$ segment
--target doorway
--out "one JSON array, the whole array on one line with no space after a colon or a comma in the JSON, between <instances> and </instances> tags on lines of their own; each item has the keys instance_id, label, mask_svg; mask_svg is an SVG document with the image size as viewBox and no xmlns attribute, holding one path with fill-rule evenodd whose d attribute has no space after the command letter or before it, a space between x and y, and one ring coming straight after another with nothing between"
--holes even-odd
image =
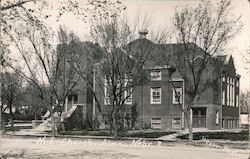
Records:
<instances>
[{"instance_id":1,"label":"doorway","mask_svg":"<svg viewBox=\"0 0 250 159\"><path fill-rule=\"evenodd\" d=\"M205 128L206 126L206 108L202 107L198 107L200 108L192 108L192 113L193 111L192 118L193 128Z\"/></svg>"}]
</instances>

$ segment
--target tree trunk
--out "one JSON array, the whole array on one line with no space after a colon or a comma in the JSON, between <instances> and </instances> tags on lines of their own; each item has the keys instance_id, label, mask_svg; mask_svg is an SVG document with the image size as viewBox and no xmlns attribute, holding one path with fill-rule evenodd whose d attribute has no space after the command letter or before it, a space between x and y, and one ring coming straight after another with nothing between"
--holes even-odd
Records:
<instances>
[{"instance_id":1,"label":"tree trunk","mask_svg":"<svg viewBox=\"0 0 250 159\"><path fill-rule=\"evenodd\" d=\"M52 111L51 116L51 125L52 135L55 136L56 136L55 122L54 114Z\"/></svg>"},{"instance_id":2,"label":"tree trunk","mask_svg":"<svg viewBox=\"0 0 250 159\"><path fill-rule=\"evenodd\" d=\"M53 105L51 102L50 108L51 122L51 127L52 135L55 136L56 136L56 128L55 125L56 127L55 123L55 119L54 114Z\"/></svg>"},{"instance_id":3,"label":"tree trunk","mask_svg":"<svg viewBox=\"0 0 250 159\"><path fill-rule=\"evenodd\" d=\"M2 110L2 106L1 104L0 111L0 132L1 134L0 135L4 134L3 133L3 115ZM0 102L1 102L1 101L0 100ZM0 136L0 137L1 137L1 136Z\"/></svg>"},{"instance_id":4,"label":"tree trunk","mask_svg":"<svg viewBox=\"0 0 250 159\"><path fill-rule=\"evenodd\" d=\"M189 141L190 143L193 142L193 133L192 126L191 113L189 113L189 122L188 120L189 124L188 126L189 132Z\"/></svg>"},{"instance_id":5,"label":"tree trunk","mask_svg":"<svg viewBox=\"0 0 250 159\"><path fill-rule=\"evenodd\" d=\"M57 133L60 133L61 129L61 123L60 118L62 117L58 116L56 119L56 127Z\"/></svg>"},{"instance_id":6,"label":"tree trunk","mask_svg":"<svg viewBox=\"0 0 250 159\"><path fill-rule=\"evenodd\" d=\"M109 134L112 135L112 123L111 120L109 124L110 124L109 130Z\"/></svg>"},{"instance_id":7,"label":"tree trunk","mask_svg":"<svg viewBox=\"0 0 250 159\"><path fill-rule=\"evenodd\" d=\"M53 110L53 95L51 95L50 98L50 108L51 122L51 127L52 135L55 136L56 136L56 130L55 119L54 114L55 116L55 111L54 113L55 107Z\"/></svg>"},{"instance_id":8,"label":"tree trunk","mask_svg":"<svg viewBox=\"0 0 250 159\"><path fill-rule=\"evenodd\" d=\"M117 115L115 116L114 125L114 137L117 138L118 136L118 122Z\"/></svg>"},{"instance_id":9,"label":"tree trunk","mask_svg":"<svg viewBox=\"0 0 250 159\"><path fill-rule=\"evenodd\" d=\"M3 126L2 133L5 134L6 127L5 124L5 116L3 116L3 123L2 121Z\"/></svg>"},{"instance_id":10,"label":"tree trunk","mask_svg":"<svg viewBox=\"0 0 250 159\"><path fill-rule=\"evenodd\" d=\"M37 119L37 109L35 107L35 122Z\"/></svg>"},{"instance_id":11,"label":"tree trunk","mask_svg":"<svg viewBox=\"0 0 250 159\"><path fill-rule=\"evenodd\" d=\"M14 128L14 122L12 114L11 116L11 131L15 132L13 131L15 131Z\"/></svg>"},{"instance_id":12,"label":"tree trunk","mask_svg":"<svg viewBox=\"0 0 250 159\"><path fill-rule=\"evenodd\" d=\"M192 121L191 106L190 107L189 105L186 113L187 115L186 116L188 127L188 131L189 135L188 140L191 144L193 141L193 136Z\"/></svg>"},{"instance_id":13,"label":"tree trunk","mask_svg":"<svg viewBox=\"0 0 250 159\"><path fill-rule=\"evenodd\" d=\"M0 127L1 125L1 130L2 132L0 133L5 134L5 116L3 112L1 112L1 123Z\"/></svg>"},{"instance_id":14,"label":"tree trunk","mask_svg":"<svg viewBox=\"0 0 250 159\"><path fill-rule=\"evenodd\" d=\"M11 127L11 131L15 132L14 131L14 123L12 110L12 106L10 104L9 110L10 108L10 117Z\"/></svg>"},{"instance_id":15,"label":"tree trunk","mask_svg":"<svg viewBox=\"0 0 250 159\"><path fill-rule=\"evenodd\" d=\"M117 108L118 106L115 107L115 111L114 114L115 112L114 123L114 137L117 138L118 137L118 133L119 119L119 109Z\"/></svg>"}]
</instances>

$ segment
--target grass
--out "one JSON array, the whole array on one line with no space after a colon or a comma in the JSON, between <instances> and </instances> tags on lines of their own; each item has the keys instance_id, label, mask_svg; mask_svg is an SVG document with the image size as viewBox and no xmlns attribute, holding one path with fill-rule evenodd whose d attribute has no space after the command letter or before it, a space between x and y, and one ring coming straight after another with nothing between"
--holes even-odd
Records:
<instances>
[{"instance_id":1,"label":"grass","mask_svg":"<svg viewBox=\"0 0 250 159\"><path fill-rule=\"evenodd\" d=\"M106 131L65 131L67 132L62 132L59 134L64 135L73 135L88 136L110 136L108 132Z\"/></svg>"},{"instance_id":2,"label":"grass","mask_svg":"<svg viewBox=\"0 0 250 159\"><path fill-rule=\"evenodd\" d=\"M166 132L158 131L146 132L148 131L142 132L144 131L136 132L132 132L134 131L120 135L122 137L128 137L145 138L157 138L162 136L169 135L175 133L174 131L170 131ZM62 132L61 135L76 135L89 136L87 135L94 136L113 136L111 135L110 135L108 131L68 131L66 132Z\"/></svg>"},{"instance_id":3,"label":"grass","mask_svg":"<svg viewBox=\"0 0 250 159\"><path fill-rule=\"evenodd\" d=\"M203 137L207 139L219 139L223 140L240 141L247 141L248 139L249 133L248 135L248 130L243 130L239 132L228 132L224 131L220 132L199 132L193 133L193 139L196 140L201 140ZM176 138L183 139L188 139L188 134L180 136L179 136Z\"/></svg>"},{"instance_id":4,"label":"grass","mask_svg":"<svg viewBox=\"0 0 250 159\"><path fill-rule=\"evenodd\" d=\"M159 132L157 131L155 132L142 132L127 134L124 135L124 137L131 137L146 138L157 138L167 135L169 135L177 132L172 131L164 132L159 131Z\"/></svg>"}]
</instances>

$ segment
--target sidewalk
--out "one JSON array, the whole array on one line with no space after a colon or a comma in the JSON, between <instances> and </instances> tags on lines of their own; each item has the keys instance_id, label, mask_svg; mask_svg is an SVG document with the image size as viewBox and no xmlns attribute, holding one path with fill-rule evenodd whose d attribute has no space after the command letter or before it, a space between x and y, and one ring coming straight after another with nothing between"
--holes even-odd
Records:
<instances>
[{"instance_id":1,"label":"sidewalk","mask_svg":"<svg viewBox=\"0 0 250 159\"><path fill-rule=\"evenodd\" d=\"M186 140L181 140L176 137L180 135L184 135L188 134L188 130L184 130L176 133L164 136L157 138L150 138L130 137L123 137L115 138L111 136L101 136L81 135L59 135L61 134L56 135L56 137L61 138L72 138L91 139L101 139L120 140L137 140L154 141L158 142L157 141L173 143L188 143L188 141ZM8 132L5 134L11 136L28 137L54 137L52 134L39 131L35 131L34 129L28 129L30 130L24 129L26 130L22 130L14 132ZM232 141L228 140L212 139L208 139L210 143L211 142L219 144L241 144L248 145L248 141ZM193 132L212 132L227 131L225 130L216 130L198 129L193 129ZM193 144L204 144L204 141L200 140L194 140ZM229 131L237 132L239 130L226 130Z\"/></svg>"},{"instance_id":2,"label":"sidewalk","mask_svg":"<svg viewBox=\"0 0 250 159\"><path fill-rule=\"evenodd\" d=\"M55 136L49 133L39 132L41 131L27 130L23 130L19 131L13 132L8 132L5 134L11 136L28 137L50 137L67 138L73 138L90 139L102 139L119 140L137 140L154 141L163 141L156 138L148 138L130 137L120 137L116 138L112 136L102 136L80 135L62 135L58 134Z\"/></svg>"}]
</instances>

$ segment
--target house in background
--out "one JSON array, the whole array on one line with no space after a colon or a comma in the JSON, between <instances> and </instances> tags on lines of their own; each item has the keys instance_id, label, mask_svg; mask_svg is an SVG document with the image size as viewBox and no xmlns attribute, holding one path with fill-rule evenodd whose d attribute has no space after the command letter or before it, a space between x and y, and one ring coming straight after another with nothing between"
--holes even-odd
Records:
<instances>
[{"instance_id":1,"label":"house in background","mask_svg":"<svg viewBox=\"0 0 250 159\"><path fill-rule=\"evenodd\" d=\"M245 92L247 93L242 93L240 97L240 124L239 122L240 126L240 127L247 128L248 128L249 124L249 112L250 114L249 107L250 107L249 104L249 92Z\"/></svg>"}]
</instances>

